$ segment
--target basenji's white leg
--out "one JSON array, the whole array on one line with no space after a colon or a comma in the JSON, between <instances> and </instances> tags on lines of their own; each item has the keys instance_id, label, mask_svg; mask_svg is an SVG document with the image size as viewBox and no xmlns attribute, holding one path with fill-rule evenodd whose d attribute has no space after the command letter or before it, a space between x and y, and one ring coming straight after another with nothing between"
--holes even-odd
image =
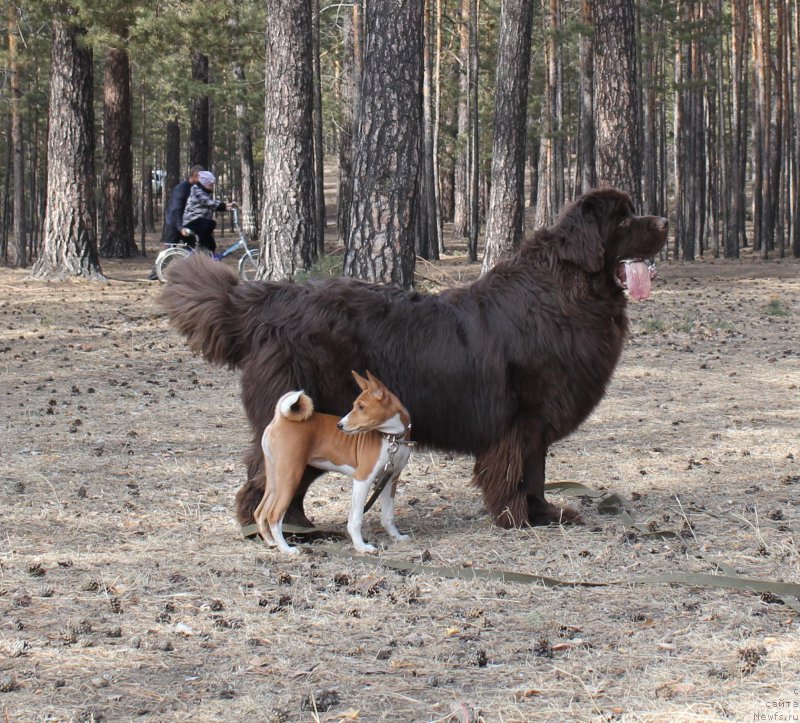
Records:
<instances>
[{"instance_id":1,"label":"basenji's white leg","mask_svg":"<svg viewBox=\"0 0 800 723\"><path fill-rule=\"evenodd\" d=\"M257 524L261 536L265 543L270 546L275 546L275 542L268 526L265 505L267 501L266 494L254 513L254 518Z\"/></svg>"},{"instance_id":2,"label":"basenji's white leg","mask_svg":"<svg viewBox=\"0 0 800 723\"><path fill-rule=\"evenodd\" d=\"M284 515L281 515L280 519L274 523L270 523L269 526L275 544L282 552L290 554L298 554L299 550L295 547L289 546L283 535L282 526Z\"/></svg>"},{"instance_id":3,"label":"basenji's white leg","mask_svg":"<svg viewBox=\"0 0 800 723\"><path fill-rule=\"evenodd\" d=\"M276 545L275 541L269 530L267 515L275 490L274 477L275 479L274 461L270 446L270 429L271 425L269 425L262 436L262 450L264 454L265 472L265 487L264 494L260 503L255 510L254 517L260 532L261 536L265 543L272 547Z\"/></svg>"},{"instance_id":4,"label":"basenji's white leg","mask_svg":"<svg viewBox=\"0 0 800 723\"><path fill-rule=\"evenodd\" d=\"M365 552L370 553L377 552L376 548L372 545L365 543L363 539L361 530L364 512L364 509L371 484L371 479L361 481L353 479L353 488L351 506L349 516L347 529L356 550L363 553Z\"/></svg>"},{"instance_id":5,"label":"basenji's white leg","mask_svg":"<svg viewBox=\"0 0 800 723\"><path fill-rule=\"evenodd\" d=\"M386 485L382 491L380 497L381 522L383 527L393 540L400 541L409 539L409 535L401 533L396 526L394 520L394 495L399 474L391 479Z\"/></svg>"}]
</instances>

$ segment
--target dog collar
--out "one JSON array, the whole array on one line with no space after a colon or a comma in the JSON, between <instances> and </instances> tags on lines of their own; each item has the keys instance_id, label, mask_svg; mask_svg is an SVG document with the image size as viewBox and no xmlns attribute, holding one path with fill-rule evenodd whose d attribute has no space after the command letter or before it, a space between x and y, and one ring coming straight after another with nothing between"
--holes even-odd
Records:
<instances>
[{"instance_id":1,"label":"dog collar","mask_svg":"<svg viewBox=\"0 0 800 723\"><path fill-rule=\"evenodd\" d=\"M389 443L390 447L394 445L403 445L411 447L416 445L416 443L407 438L411 433L411 423L409 423L404 431L398 434L381 433L382 438L384 439ZM396 452L396 448L392 451Z\"/></svg>"},{"instance_id":2,"label":"dog collar","mask_svg":"<svg viewBox=\"0 0 800 723\"><path fill-rule=\"evenodd\" d=\"M398 434L381 433L382 438L388 442L390 446L395 445L399 446L403 445L411 447L416 445L415 442L407 438L408 431Z\"/></svg>"}]
</instances>

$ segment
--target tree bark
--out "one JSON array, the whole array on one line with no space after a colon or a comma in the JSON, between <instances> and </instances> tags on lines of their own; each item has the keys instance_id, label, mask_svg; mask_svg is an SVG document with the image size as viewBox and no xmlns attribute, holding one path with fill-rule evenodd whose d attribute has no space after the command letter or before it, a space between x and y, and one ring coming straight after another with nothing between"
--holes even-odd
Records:
<instances>
[{"instance_id":1,"label":"tree bark","mask_svg":"<svg viewBox=\"0 0 800 723\"><path fill-rule=\"evenodd\" d=\"M259 234L258 211L258 203L255 180L255 168L253 150L253 134L252 127L247 115L247 109L242 101L236 103L235 112L237 121L236 132L236 143L239 159L241 179L240 223L243 231L248 239L257 239ZM243 86L245 82L245 71L242 63L236 62L232 70L236 81Z\"/></svg>"},{"instance_id":2,"label":"tree bark","mask_svg":"<svg viewBox=\"0 0 800 723\"><path fill-rule=\"evenodd\" d=\"M502 258L509 255L518 248L523 234L525 154L527 135L527 103L533 9L532 0L502 0L496 71L493 145L492 152L491 185L482 273L486 273Z\"/></svg>"},{"instance_id":3,"label":"tree bark","mask_svg":"<svg viewBox=\"0 0 800 723\"><path fill-rule=\"evenodd\" d=\"M137 252L134 237L133 188L132 120L132 103L130 65L127 49L110 49L106 52L104 79L104 157L103 183L104 203L100 252L102 256L128 258Z\"/></svg>"},{"instance_id":4,"label":"tree bark","mask_svg":"<svg viewBox=\"0 0 800 723\"><path fill-rule=\"evenodd\" d=\"M793 54L795 66L798 70L794 75L793 105L792 109L793 117L793 135L791 159L792 165L792 208L791 237L792 253L795 258L800 258L800 10L795 6L793 16Z\"/></svg>"},{"instance_id":5,"label":"tree bark","mask_svg":"<svg viewBox=\"0 0 800 723\"><path fill-rule=\"evenodd\" d=\"M591 10L594 28L594 100L596 143L597 179L600 184L606 183L628 192L636 204L640 203L641 165L639 111L639 97L637 75L635 26L635 8L633 0L591 0Z\"/></svg>"},{"instance_id":6,"label":"tree bark","mask_svg":"<svg viewBox=\"0 0 800 723\"><path fill-rule=\"evenodd\" d=\"M326 226L326 213L324 189L324 162L323 139L322 96L320 65L320 13L319 0L313 0L312 17L312 54L313 76L313 132L315 220L317 243L317 252L320 256L324 254L324 238Z\"/></svg>"},{"instance_id":7,"label":"tree bark","mask_svg":"<svg viewBox=\"0 0 800 723\"><path fill-rule=\"evenodd\" d=\"M35 278L63 278L75 276L102 280L97 248L94 152L95 146L92 75L92 51L78 39L83 32L69 23L69 18L56 17L52 24L48 143L48 185L42 254L33 268Z\"/></svg>"},{"instance_id":8,"label":"tree bark","mask_svg":"<svg viewBox=\"0 0 800 723\"><path fill-rule=\"evenodd\" d=\"M343 45L340 94L341 110L341 121L339 137L339 168L337 222L339 243L345 247L349 236L350 211L352 196L352 153L354 122L356 115L356 101L357 91L356 64L354 56L356 49L356 36L358 29L360 3L356 0L353 5L353 12L343 14Z\"/></svg>"},{"instance_id":9,"label":"tree bark","mask_svg":"<svg viewBox=\"0 0 800 723\"><path fill-rule=\"evenodd\" d=\"M190 133L189 166L200 165L207 169L210 165L211 150L210 145L210 100L207 94L199 94L194 100L192 106ZM194 51L192 55L192 80L200 84L207 85L209 81L209 60L207 55Z\"/></svg>"},{"instance_id":10,"label":"tree bark","mask_svg":"<svg viewBox=\"0 0 800 723\"><path fill-rule=\"evenodd\" d=\"M770 42L768 0L756 0L753 4L753 61L755 85L754 177L753 208L754 250L760 250L764 257L768 258L771 242L771 234L770 201L772 192L769 168L769 153L771 134L770 120L771 116L771 71L768 50Z\"/></svg>"},{"instance_id":11,"label":"tree bark","mask_svg":"<svg viewBox=\"0 0 800 723\"><path fill-rule=\"evenodd\" d=\"M312 22L310 3L291 0L269 0L267 34L266 104L264 154L265 159L262 219L260 241L261 251L258 274L261 279L276 279L291 278L299 270L308 270L316 259L317 246L314 197L314 176L312 115L313 109Z\"/></svg>"},{"instance_id":12,"label":"tree bark","mask_svg":"<svg viewBox=\"0 0 800 723\"><path fill-rule=\"evenodd\" d=\"M413 284L414 258L413 220L422 128L421 98L422 4L417 0L374 0L366 7L364 59L357 135L354 142L353 187L349 242L345 253L344 270L346 275L370 280L397 284L409 289Z\"/></svg>"},{"instance_id":13,"label":"tree bark","mask_svg":"<svg viewBox=\"0 0 800 723\"><path fill-rule=\"evenodd\" d=\"M743 0L733 0L730 4L732 29L731 36L731 116L730 181L729 185L731 202L725 232L725 257L730 258L739 258L739 249L747 244L745 221L745 205L747 122L747 55L749 28L748 15L748 3Z\"/></svg>"},{"instance_id":14,"label":"tree bark","mask_svg":"<svg viewBox=\"0 0 800 723\"><path fill-rule=\"evenodd\" d=\"M468 163L468 173L469 185L468 200L469 218L468 257L471 263L477 261L478 240L480 228L480 190L479 186L480 174L478 83L479 54L478 35L478 0L469 0L469 58L468 62L469 72L468 76L469 100L469 125L468 140L469 144Z\"/></svg>"},{"instance_id":15,"label":"tree bark","mask_svg":"<svg viewBox=\"0 0 800 723\"><path fill-rule=\"evenodd\" d=\"M470 79L470 31L472 20L470 13L471 0L461 0L461 14L459 28L459 49L458 53L459 87L457 115L457 130L456 141L458 150L455 164L454 191L453 237L467 237L470 225L469 204L469 166L470 118L469 113Z\"/></svg>"},{"instance_id":16,"label":"tree bark","mask_svg":"<svg viewBox=\"0 0 800 723\"><path fill-rule=\"evenodd\" d=\"M581 191L586 192L596 186L594 109L593 91L594 79L594 41L592 31L591 4L588 0L581 0L581 16L582 30L579 40L579 62L580 72L579 83L580 105L580 145L579 162Z\"/></svg>"},{"instance_id":17,"label":"tree bark","mask_svg":"<svg viewBox=\"0 0 800 723\"><path fill-rule=\"evenodd\" d=\"M13 201L14 219L15 253L14 265L19 268L27 267L28 263L26 214L25 209L25 161L20 104L22 94L18 69L18 9L14 2L8 5L8 34L9 54L8 63L11 97L11 148L13 155L13 178L14 192Z\"/></svg>"},{"instance_id":18,"label":"tree bark","mask_svg":"<svg viewBox=\"0 0 800 723\"><path fill-rule=\"evenodd\" d=\"M162 182L162 207L164 211L163 217L164 225L162 229L162 242L166 240L166 214L168 203L172 190L179 181L181 176L180 153L180 126L178 120L170 120L166 122L165 133L165 175Z\"/></svg>"},{"instance_id":19,"label":"tree bark","mask_svg":"<svg viewBox=\"0 0 800 723\"><path fill-rule=\"evenodd\" d=\"M436 184L435 191L437 214L437 244L436 259L446 252L443 229L442 192L442 182L439 163L440 151L441 101L442 20L443 14L443 0L436 0L435 39L433 71L433 147L432 151L433 161L433 175Z\"/></svg>"},{"instance_id":20,"label":"tree bark","mask_svg":"<svg viewBox=\"0 0 800 723\"><path fill-rule=\"evenodd\" d=\"M441 230L441 222L438 199L438 180L435 167L433 88L433 24L431 6L432 0L424 0L424 38L423 61L423 141L422 145L423 159L420 177L422 179L419 208L422 215L421 230L425 237L426 259L438 260Z\"/></svg>"}]
</instances>

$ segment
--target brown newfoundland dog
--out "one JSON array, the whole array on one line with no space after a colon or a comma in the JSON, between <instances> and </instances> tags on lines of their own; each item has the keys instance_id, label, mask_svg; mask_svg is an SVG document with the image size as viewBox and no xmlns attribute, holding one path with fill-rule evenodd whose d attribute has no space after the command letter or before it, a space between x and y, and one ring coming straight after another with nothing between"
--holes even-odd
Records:
<instances>
[{"instance_id":1,"label":"brown newfoundland dog","mask_svg":"<svg viewBox=\"0 0 800 723\"><path fill-rule=\"evenodd\" d=\"M237 495L237 517L242 524L250 524L265 487L260 440L281 394L303 388L321 413L346 414L357 391L350 372L370 370L398 395L411 413L414 439L421 445L475 455L473 483L482 490L485 504L498 526L509 527L579 519L574 510L558 508L544 499L545 463L548 447L577 428L603 396L620 355L627 328L625 288L635 298L644 298L650 290L650 272L644 260L658 253L666 242L667 220L661 217L635 217L629 196L612 188L590 191L565 209L552 227L530 235L513 256L470 285L431 295L341 277L296 283L241 282L232 270L197 253L171 267L161 301L175 327L186 337L191 348L210 362L241 370L243 404L254 435L247 457L248 479ZM303 496L320 471L309 468L285 521L310 525L303 511Z\"/></svg>"}]
</instances>

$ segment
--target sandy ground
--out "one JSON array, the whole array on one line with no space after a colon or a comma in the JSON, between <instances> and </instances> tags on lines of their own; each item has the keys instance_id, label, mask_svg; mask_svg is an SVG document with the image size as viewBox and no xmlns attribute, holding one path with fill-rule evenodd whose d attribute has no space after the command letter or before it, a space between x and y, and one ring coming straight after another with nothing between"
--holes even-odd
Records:
<instances>
[{"instance_id":1,"label":"sandy ground","mask_svg":"<svg viewBox=\"0 0 800 723\"><path fill-rule=\"evenodd\" d=\"M398 496L398 523L413 539L391 546L372 511L365 520L365 536L383 547L378 558L353 560L348 542L316 544L294 560L240 537L232 512L249 434L239 406L237 376L193 358L156 306L157 284L145 281L147 261L105 262L109 283L31 281L26 272L0 268L0 505L0 714L5 720L514 721L621 721L800 720L800 605L788 597L684 584L632 584L635 578L673 573L726 573L775 581L800 582L800 265L797 261L663 264L651 300L630 306L632 335L606 398L583 427L552 450L547 477L620 494L640 527L588 500L571 499L585 514L585 526L509 531L494 529L469 481L470 459L417 450ZM493 579L445 579L430 570L408 574L381 565L382 560L543 575L569 581L614 582L609 587L556 587ZM343 528L349 497L347 479L331 476L313 488L307 509L318 524Z\"/></svg>"}]
</instances>

